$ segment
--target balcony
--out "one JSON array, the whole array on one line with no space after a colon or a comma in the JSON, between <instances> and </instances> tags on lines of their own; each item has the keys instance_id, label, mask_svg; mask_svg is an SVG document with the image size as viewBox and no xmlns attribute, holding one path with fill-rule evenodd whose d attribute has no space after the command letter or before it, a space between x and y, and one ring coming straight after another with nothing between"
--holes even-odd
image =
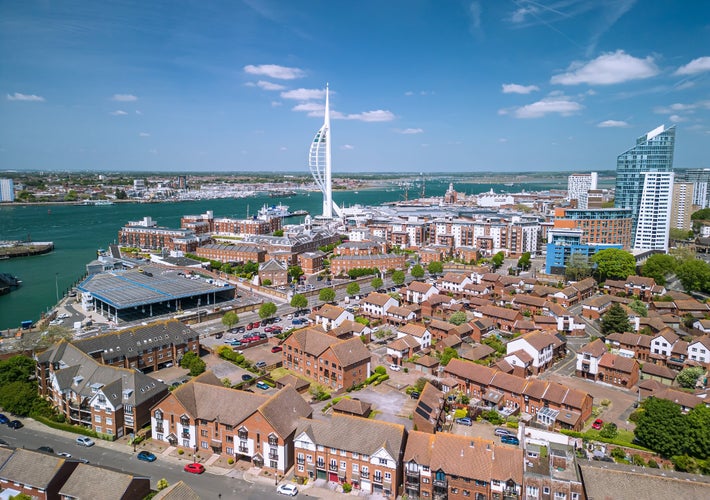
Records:
<instances>
[{"instance_id":1,"label":"balcony","mask_svg":"<svg viewBox=\"0 0 710 500\"><path fill-rule=\"evenodd\" d=\"M446 489L447 487L447 481L445 480L434 480L433 483L434 487L437 488L442 488Z\"/></svg>"},{"instance_id":2,"label":"balcony","mask_svg":"<svg viewBox=\"0 0 710 500\"><path fill-rule=\"evenodd\" d=\"M305 459L303 458L297 458L297 464L299 465L303 465L305 463Z\"/></svg>"},{"instance_id":3,"label":"balcony","mask_svg":"<svg viewBox=\"0 0 710 500\"><path fill-rule=\"evenodd\" d=\"M317 462L316 467L320 469L325 469L325 463L323 462Z\"/></svg>"},{"instance_id":4,"label":"balcony","mask_svg":"<svg viewBox=\"0 0 710 500\"><path fill-rule=\"evenodd\" d=\"M162 423L160 424L156 424L155 429L156 432L158 433L162 433L164 432L164 428L162 424Z\"/></svg>"},{"instance_id":5,"label":"balcony","mask_svg":"<svg viewBox=\"0 0 710 500\"><path fill-rule=\"evenodd\" d=\"M383 476L379 475L375 475L373 478L373 482L378 483L382 483L383 481Z\"/></svg>"},{"instance_id":6,"label":"balcony","mask_svg":"<svg viewBox=\"0 0 710 500\"><path fill-rule=\"evenodd\" d=\"M278 457L278 452L270 451L268 457L271 460L278 460L279 456Z\"/></svg>"},{"instance_id":7,"label":"balcony","mask_svg":"<svg viewBox=\"0 0 710 500\"><path fill-rule=\"evenodd\" d=\"M336 465L332 464L330 466L329 464L328 470L331 472L337 472L338 470L337 463Z\"/></svg>"},{"instance_id":8,"label":"balcony","mask_svg":"<svg viewBox=\"0 0 710 500\"><path fill-rule=\"evenodd\" d=\"M188 432L183 431L181 434L181 437L185 439L189 439L190 437L190 433Z\"/></svg>"},{"instance_id":9,"label":"balcony","mask_svg":"<svg viewBox=\"0 0 710 500\"><path fill-rule=\"evenodd\" d=\"M416 474L410 474L408 473L405 478L405 483L408 487L410 486L416 488L418 488L420 482L420 478L418 473Z\"/></svg>"},{"instance_id":10,"label":"balcony","mask_svg":"<svg viewBox=\"0 0 710 500\"><path fill-rule=\"evenodd\" d=\"M361 472L360 475L361 479L369 479L370 476L369 472Z\"/></svg>"},{"instance_id":11,"label":"balcony","mask_svg":"<svg viewBox=\"0 0 710 500\"><path fill-rule=\"evenodd\" d=\"M238 452L242 454L247 454L249 453L248 448L249 447L243 446L239 446L238 448Z\"/></svg>"}]
</instances>

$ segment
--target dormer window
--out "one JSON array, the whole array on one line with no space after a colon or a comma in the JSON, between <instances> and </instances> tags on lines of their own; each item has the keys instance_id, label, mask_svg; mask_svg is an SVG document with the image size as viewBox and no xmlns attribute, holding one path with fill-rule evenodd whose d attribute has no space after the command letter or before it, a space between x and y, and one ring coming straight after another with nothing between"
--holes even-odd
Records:
<instances>
[{"instance_id":1,"label":"dormer window","mask_svg":"<svg viewBox=\"0 0 710 500\"><path fill-rule=\"evenodd\" d=\"M158 421L164 420L163 419L163 414L159 409L154 412L154 418Z\"/></svg>"},{"instance_id":2,"label":"dormer window","mask_svg":"<svg viewBox=\"0 0 710 500\"><path fill-rule=\"evenodd\" d=\"M248 435L248 431L245 427L241 427L238 431L238 435L239 439L243 439L241 440L247 439Z\"/></svg>"},{"instance_id":3,"label":"dormer window","mask_svg":"<svg viewBox=\"0 0 710 500\"><path fill-rule=\"evenodd\" d=\"M189 426L190 424L190 420L188 416L187 416L184 415L180 417L180 422L183 427Z\"/></svg>"},{"instance_id":4,"label":"dormer window","mask_svg":"<svg viewBox=\"0 0 710 500\"><path fill-rule=\"evenodd\" d=\"M278 444L278 436L274 434L270 434L268 438L268 442L270 446L277 446Z\"/></svg>"}]
</instances>

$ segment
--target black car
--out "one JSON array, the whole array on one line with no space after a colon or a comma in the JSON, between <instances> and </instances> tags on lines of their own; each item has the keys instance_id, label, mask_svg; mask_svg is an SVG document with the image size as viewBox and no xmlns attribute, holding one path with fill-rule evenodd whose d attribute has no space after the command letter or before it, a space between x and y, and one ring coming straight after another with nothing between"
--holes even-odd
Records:
<instances>
[{"instance_id":1,"label":"black car","mask_svg":"<svg viewBox=\"0 0 710 500\"><path fill-rule=\"evenodd\" d=\"M413 391L410 393L410 397L413 399L418 399L420 397L420 393L417 391Z\"/></svg>"},{"instance_id":2,"label":"black car","mask_svg":"<svg viewBox=\"0 0 710 500\"><path fill-rule=\"evenodd\" d=\"M19 429L23 427L23 423L18 420L12 420L7 424L8 426L9 427L13 429Z\"/></svg>"},{"instance_id":3,"label":"black car","mask_svg":"<svg viewBox=\"0 0 710 500\"><path fill-rule=\"evenodd\" d=\"M54 454L54 449L48 446L42 446L38 448L37 451L43 452L51 454Z\"/></svg>"},{"instance_id":4,"label":"black car","mask_svg":"<svg viewBox=\"0 0 710 500\"><path fill-rule=\"evenodd\" d=\"M246 331L244 326L242 326L237 328L236 333L244 333Z\"/></svg>"},{"instance_id":5,"label":"black car","mask_svg":"<svg viewBox=\"0 0 710 500\"><path fill-rule=\"evenodd\" d=\"M241 377L243 381L248 381L253 379L253 376L249 374L243 374Z\"/></svg>"}]
</instances>

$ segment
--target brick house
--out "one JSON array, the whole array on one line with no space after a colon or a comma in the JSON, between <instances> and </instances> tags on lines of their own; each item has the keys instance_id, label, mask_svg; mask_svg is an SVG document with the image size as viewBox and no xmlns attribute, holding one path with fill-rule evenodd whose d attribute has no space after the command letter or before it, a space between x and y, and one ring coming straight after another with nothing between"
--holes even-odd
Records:
<instances>
[{"instance_id":1,"label":"brick house","mask_svg":"<svg viewBox=\"0 0 710 500\"><path fill-rule=\"evenodd\" d=\"M457 326L449 322L436 319L432 319L428 324L428 328L432 335L437 341L442 340L448 337L448 336L457 334L458 332Z\"/></svg>"},{"instance_id":2,"label":"brick house","mask_svg":"<svg viewBox=\"0 0 710 500\"><path fill-rule=\"evenodd\" d=\"M468 275L459 273L447 272L438 282L439 288L443 293L449 292L453 294L454 296L459 297L463 296L465 286L474 283Z\"/></svg>"},{"instance_id":3,"label":"brick house","mask_svg":"<svg viewBox=\"0 0 710 500\"><path fill-rule=\"evenodd\" d=\"M433 434L433 433L441 431L442 427L446 420L444 393L427 381L422 390L413 413L412 418L414 429L420 431Z\"/></svg>"},{"instance_id":4,"label":"brick house","mask_svg":"<svg viewBox=\"0 0 710 500\"><path fill-rule=\"evenodd\" d=\"M371 356L369 351L358 337L346 340L342 340L327 334L311 329L303 329L294 332L282 344L283 349L282 353L283 367L299 373L310 379L328 387L332 391L339 392L364 382L371 374Z\"/></svg>"},{"instance_id":5,"label":"brick house","mask_svg":"<svg viewBox=\"0 0 710 500\"><path fill-rule=\"evenodd\" d=\"M250 262L261 263L265 261L266 252L251 245L238 245L210 243L201 246L196 249L195 254L200 257L222 262Z\"/></svg>"},{"instance_id":6,"label":"brick house","mask_svg":"<svg viewBox=\"0 0 710 500\"><path fill-rule=\"evenodd\" d=\"M418 281L412 281L405 289L405 301L411 304L420 304L433 295L439 293L439 291L434 285Z\"/></svg>"},{"instance_id":7,"label":"brick house","mask_svg":"<svg viewBox=\"0 0 710 500\"><path fill-rule=\"evenodd\" d=\"M128 500L144 498L151 492L150 477L146 475L137 475L120 471L112 470L90 464L78 463L76 468L59 490L59 499L64 500L82 499L86 498L108 500Z\"/></svg>"},{"instance_id":8,"label":"brick house","mask_svg":"<svg viewBox=\"0 0 710 500\"><path fill-rule=\"evenodd\" d=\"M402 481L402 460L407 433L403 425L370 419L334 414L328 421L300 419L295 439L296 468L294 472L296 476L312 480L325 479L331 482L352 484L353 488L367 494L377 494L389 498L394 498Z\"/></svg>"},{"instance_id":9,"label":"brick house","mask_svg":"<svg viewBox=\"0 0 710 500\"><path fill-rule=\"evenodd\" d=\"M405 359L408 359L421 350L421 346L416 338L410 335L404 335L389 342L386 346L387 359L390 363L402 366Z\"/></svg>"},{"instance_id":10,"label":"brick house","mask_svg":"<svg viewBox=\"0 0 710 500\"><path fill-rule=\"evenodd\" d=\"M598 338L584 346L577 352L576 371L576 376L592 380L597 380L599 372L599 363L603 355L607 353L607 347L601 339Z\"/></svg>"},{"instance_id":11,"label":"brick house","mask_svg":"<svg viewBox=\"0 0 710 500\"><path fill-rule=\"evenodd\" d=\"M408 335L414 337L419 344L421 349L425 349L431 346L432 340L432 334L425 324L408 323L399 327L396 332L397 338L400 338Z\"/></svg>"},{"instance_id":12,"label":"brick house","mask_svg":"<svg viewBox=\"0 0 710 500\"><path fill-rule=\"evenodd\" d=\"M267 280L270 280L272 286L282 286L288 284L288 269L287 265L275 259L271 259L261 264L258 271L259 279L262 284Z\"/></svg>"},{"instance_id":13,"label":"brick house","mask_svg":"<svg viewBox=\"0 0 710 500\"><path fill-rule=\"evenodd\" d=\"M395 306L391 306L387 311L386 318L386 322L391 324L398 325L404 324L413 321L417 320L417 312L409 307Z\"/></svg>"},{"instance_id":14,"label":"brick house","mask_svg":"<svg viewBox=\"0 0 710 500\"><path fill-rule=\"evenodd\" d=\"M35 499L48 500L59 499L59 490L76 468L79 463L55 455L22 449L13 449L2 447L0 451L0 488L6 495L13 496L21 493Z\"/></svg>"},{"instance_id":15,"label":"brick house","mask_svg":"<svg viewBox=\"0 0 710 500\"><path fill-rule=\"evenodd\" d=\"M520 311L500 307L492 305L485 305L480 307L474 312L474 316L483 318L487 318L493 321L498 329L511 331L516 321L523 319L523 316Z\"/></svg>"},{"instance_id":16,"label":"brick house","mask_svg":"<svg viewBox=\"0 0 710 500\"><path fill-rule=\"evenodd\" d=\"M331 273L335 276L347 274L350 270L354 269L369 268L373 269L375 268L383 271L391 269L401 270L406 268L407 254L385 254L363 255L344 255L335 257L331 259L330 264Z\"/></svg>"},{"instance_id":17,"label":"brick house","mask_svg":"<svg viewBox=\"0 0 710 500\"><path fill-rule=\"evenodd\" d=\"M206 372L188 383L180 386L152 408L151 413L152 438L191 451L216 454L229 458L246 459L258 467L262 467L274 473L283 474L294 464L293 441L297 424L301 417L311 418L312 409L291 385L287 385L272 396L251 393L224 387L212 372Z\"/></svg>"},{"instance_id":18,"label":"brick house","mask_svg":"<svg viewBox=\"0 0 710 500\"><path fill-rule=\"evenodd\" d=\"M154 371L164 367L169 363L177 364L182 355L189 351L200 353L199 334L178 320L163 320L151 322L147 325L142 325L110 333L75 341L73 345L89 355L99 363L118 367L138 369L145 373Z\"/></svg>"},{"instance_id":19,"label":"brick house","mask_svg":"<svg viewBox=\"0 0 710 500\"><path fill-rule=\"evenodd\" d=\"M519 350L525 351L532 359L530 368L532 374L537 374L545 370L551 366L555 359L556 346L562 341L555 335L540 331L527 334L517 338L511 341L506 344L506 351L508 355Z\"/></svg>"},{"instance_id":20,"label":"brick house","mask_svg":"<svg viewBox=\"0 0 710 500\"><path fill-rule=\"evenodd\" d=\"M616 355L606 352L599 361L599 369L598 380L613 385L629 389L638 383L640 367L638 362L634 359Z\"/></svg>"},{"instance_id":21,"label":"brick house","mask_svg":"<svg viewBox=\"0 0 710 500\"><path fill-rule=\"evenodd\" d=\"M37 363L36 372L40 395L47 399L58 412L64 415L68 422L90 428L101 434L118 437L131 433L135 433L150 422L150 408L169 392L165 384L136 370L103 365L73 345L65 341L61 341L49 349L35 356Z\"/></svg>"},{"instance_id":22,"label":"brick house","mask_svg":"<svg viewBox=\"0 0 710 500\"><path fill-rule=\"evenodd\" d=\"M316 324L322 326L323 330L327 332L340 326L345 321L353 321L354 317L353 314L338 306L328 304L324 304L319 310L314 313Z\"/></svg>"},{"instance_id":23,"label":"brick house","mask_svg":"<svg viewBox=\"0 0 710 500\"><path fill-rule=\"evenodd\" d=\"M403 460L404 474L404 492L409 498L424 499L457 499L522 498L523 484L523 451L516 447L495 444L493 441L446 433L431 434L412 430L409 434Z\"/></svg>"},{"instance_id":24,"label":"brick house","mask_svg":"<svg viewBox=\"0 0 710 500\"><path fill-rule=\"evenodd\" d=\"M384 318L387 314L388 309L391 307L399 306L398 301L392 297L386 294L376 292L372 292L361 300L361 313L374 318Z\"/></svg>"},{"instance_id":25,"label":"brick house","mask_svg":"<svg viewBox=\"0 0 710 500\"><path fill-rule=\"evenodd\" d=\"M641 362L649 361L651 351L651 336L626 332L624 333L613 333L606 336L605 342L610 345L613 349L617 349L620 355L630 357L634 357Z\"/></svg>"},{"instance_id":26,"label":"brick house","mask_svg":"<svg viewBox=\"0 0 710 500\"><path fill-rule=\"evenodd\" d=\"M319 250L312 252L308 252L302 253L297 256L298 264L302 269L305 275L309 275L314 274L323 270L324 266L325 253Z\"/></svg>"}]
</instances>

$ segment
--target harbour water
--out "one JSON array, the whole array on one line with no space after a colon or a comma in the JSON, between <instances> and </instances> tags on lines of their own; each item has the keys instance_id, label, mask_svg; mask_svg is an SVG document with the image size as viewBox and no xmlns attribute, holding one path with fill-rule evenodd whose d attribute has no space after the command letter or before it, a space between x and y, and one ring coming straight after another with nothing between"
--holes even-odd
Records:
<instances>
[{"instance_id":1,"label":"harbour water","mask_svg":"<svg viewBox=\"0 0 710 500\"><path fill-rule=\"evenodd\" d=\"M211 209L216 217L228 217L243 218L255 214L264 204L271 205L280 201L294 210L305 210L312 214L319 214L322 209L322 196L318 192L277 199L264 196L250 198L203 200L190 202L145 204L137 203L120 203L102 206L37 205L0 207L0 240L16 240L53 241L56 249L47 255L0 260L0 271L16 276L24 282L21 287L7 295L0 296L0 329L17 328L23 320L39 320L41 313L52 308L60 297L85 275L85 265L96 257L96 250L115 242L119 229L128 222L151 216L160 226L179 227L181 216L201 214ZM390 186L379 189L361 189L357 191L333 191L336 203L346 206L357 204L374 205L405 199L402 187ZM527 191L547 189L554 186L518 184L509 187L497 184L464 184L454 186L458 191L473 194L491 190L515 192L523 188ZM448 181L427 181L426 196L441 196L448 186ZM420 188L411 186L408 198L417 198ZM286 223L295 223L303 218L289 218Z\"/></svg>"}]
</instances>

